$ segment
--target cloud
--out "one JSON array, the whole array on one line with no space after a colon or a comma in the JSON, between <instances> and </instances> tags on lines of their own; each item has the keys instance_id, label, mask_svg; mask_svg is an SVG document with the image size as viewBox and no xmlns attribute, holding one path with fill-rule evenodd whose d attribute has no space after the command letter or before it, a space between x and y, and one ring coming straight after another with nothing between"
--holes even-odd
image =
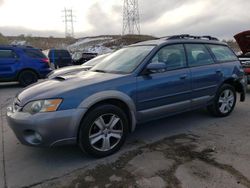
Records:
<instances>
[{"instance_id":1,"label":"cloud","mask_svg":"<svg viewBox=\"0 0 250 188\"><path fill-rule=\"evenodd\" d=\"M183 33L187 33L201 35L212 35L221 38L233 38L233 35L244 30L250 29L250 23L249 25L250 15L247 10L247 7L250 7L250 1L242 0L236 0L232 1L224 0L174 0L140 0L139 3L140 10L141 30L142 34L151 34L157 36L163 36ZM78 30L77 36L87 36L111 34L121 34L122 30L122 15L123 5L122 1L117 1L113 0L105 1L95 0L86 13L84 17L88 22L84 26L84 31ZM46 36L54 35L55 36L64 36L64 31L53 31L53 28L48 29L48 31L38 31L34 29L28 29L24 27L0 27L0 32L6 35L11 35L28 34ZM0 6L4 1L0 0ZM78 19L77 24L82 22Z\"/></svg>"},{"instance_id":2,"label":"cloud","mask_svg":"<svg viewBox=\"0 0 250 188\"><path fill-rule=\"evenodd\" d=\"M0 0L0 7L4 2L4 0Z\"/></svg>"},{"instance_id":3,"label":"cloud","mask_svg":"<svg viewBox=\"0 0 250 188\"><path fill-rule=\"evenodd\" d=\"M200 35L208 34L222 38L230 39L233 38L233 35L241 31L245 30L250 29L249 20L250 20L250 16L245 9L250 6L250 1L247 2L243 0L229 1L223 0L219 1L213 0L204 0L202 2L203 6L199 6L198 5L199 9L195 8L195 3L186 3L182 2L175 6L176 8L172 10L162 11L158 13L158 10L150 14L156 14L150 19L144 19L144 22L142 22L142 32L144 33L153 34L157 36L161 36L172 35L182 33L188 33ZM180 8L181 6L184 12L183 14L171 16L167 18L162 15L173 13L172 12L176 9ZM191 13L184 14L186 11ZM185 10L186 8L191 10Z\"/></svg>"},{"instance_id":4,"label":"cloud","mask_svg":"<svg viewBox=\"0 0 250 188\"><path fill-rule=\"evenodd\" d=\"M166 0L160 0L154 1L151 0L147 1L141 1L140 5L139 3L140 11L141 22L143 25L143 23L151 21L157 19L167 12L170 11L171 11L183 5L186 5L192 2L193 3L197 1L198 0Z\"/></svg>"},{"instance_id":5,"label":"cloud","mask_svg":"<svg viewBox=\"0 0 250 188\"><path fill-rule=\"evenodd\" d=\"M105 11L104 11L99 3L94 3L90 8L87 15L87 19L92 28L88 33L93 34L117 34L119 33L121 29L121 25L119 21L121 21L121 19L119 19L119 6L113 6L111 12Z\"/></svg>"}]
</instances>

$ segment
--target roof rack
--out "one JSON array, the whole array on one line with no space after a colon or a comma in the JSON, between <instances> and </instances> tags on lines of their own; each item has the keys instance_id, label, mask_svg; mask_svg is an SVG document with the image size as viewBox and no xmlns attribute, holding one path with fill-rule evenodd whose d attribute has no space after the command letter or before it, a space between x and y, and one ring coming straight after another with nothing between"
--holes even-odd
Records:
<instances>
[{"instance_id":1,"label":"roof rack","mask_svg":"<svg viewBox=\"0 0 250 188\"><path fill-rule=\"evenodd\" d=\"M218 41L218 39L214 37L210 36L194 36L187 34L183 34L181 35L174 35L167 38L167 40L178 39L202 39L213 40Z\"/></svg>"}]
</instances>

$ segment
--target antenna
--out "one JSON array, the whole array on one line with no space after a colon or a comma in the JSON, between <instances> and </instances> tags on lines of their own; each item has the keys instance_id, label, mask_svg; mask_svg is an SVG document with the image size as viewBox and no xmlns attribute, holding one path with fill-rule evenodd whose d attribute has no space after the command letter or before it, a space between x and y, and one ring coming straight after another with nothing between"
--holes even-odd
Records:
<instances>
[{"instance_id":1,"label":"antenna","mask_svg":"<svg viewBox=\"0 0 250 188\"><path fill-rule=\"evenodd\" d=\"M73 10L71 9L64 8L63 12L64 14L63 19L64 24L65 22L65 37L74 37L74 21Z\"/></svg>"},{"instance_id":2,"label":"antenna","mask_svg":"<svg viewBox=\"0 0 250 188\"><path fill-rule=\"evenodd\" d=\"M123 26L122 35L129 34L140 34L140 24L139 9L139 5L138 0L124 0L123 13Z\"/></svg>"}]
</instances>

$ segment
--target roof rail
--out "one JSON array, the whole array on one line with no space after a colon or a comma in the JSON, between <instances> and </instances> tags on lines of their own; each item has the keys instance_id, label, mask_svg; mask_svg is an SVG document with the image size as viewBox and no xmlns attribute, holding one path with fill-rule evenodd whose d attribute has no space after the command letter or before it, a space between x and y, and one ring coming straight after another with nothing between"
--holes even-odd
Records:
<instances>
[{"instance_id":1,"label":"roof rail","mask_svg":"<svg viewBox=\"0 0 250 188\"><path fill-rule=\"evenodd\" d=\"M174 35L167 38L167 40L178 39L202 39L213 40L218 41L218 39L214 37L210 36L194 36L187 34L183 34L181 35Z\"/></svg>"}]
</instances>

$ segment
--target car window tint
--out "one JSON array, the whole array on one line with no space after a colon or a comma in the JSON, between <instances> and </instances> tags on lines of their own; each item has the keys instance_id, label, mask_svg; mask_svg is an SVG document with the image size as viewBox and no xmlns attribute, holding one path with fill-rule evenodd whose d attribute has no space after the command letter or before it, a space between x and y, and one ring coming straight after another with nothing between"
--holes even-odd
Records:
<instances>
[{"instance_id":1,"label":"car window tint","mask_svg":"<svg viewBox=\"0 0 250 188\"><path fill-rule=\"evenodd\" d=\"M27 56L33 58L46 58L46 57L40 50L36 49L25 49L24 51Z\"/></svg>"},{"instance_id":2,"label":"car window tint","mask_svg":"<svg viewBox=\"0 0 250 188\"><path fill-rule=\"evenodd\" d=\"M64 57L68 57L66 58L70 57L70 56L69 52L65 50L61 50L60 53L61 54L58 56Z\"/></svg>"},{"instance_id":3,"label":"car window tint","mask_svg":"<svg viewBox=\"0 0 250 188\"><path fill-rule=\"evenodd\" d=\"M189 66L192 67L206 65L213 64L214 62L214 61L209 52L205 46L201 44L185 44L187 52Z\"/></svg>"},{"instance_id":4,"label":"car window tint","mask_svg":"<svg viewBox=\"0 0 250 188\"><path fill-rule=\"evenodd\" d=\"M156 55L153 58L151 62L152 63L165 63L167 68L167 70L171 70L178 69L186 67L186 62L185 51L183 45L179 44L177 45L171 45L164 47L158 51Z\"/></svg>"},{"instance_id":5,"label":"car window tint","mask_svg":"<svg viewBox=\"0 0 250 188\"><path fill-rule=\"evenodd\" d=\"M217 61L223 62L226 61L233 61L238 60L238 59L234 53L226 46L216 45L208 45L208 46L211 50L215 57Z\"/></svg>"},{"instance_id":6,"label":"car window tint","mask_svg":"<svg viewBox=\"0 0 250 188\"><path fill-rule=\"evenodd\" d=\"M10 50L0 49L0 58L17 58L18 57L16 53L12 50Z\"/></svg>"}]
</instances>

